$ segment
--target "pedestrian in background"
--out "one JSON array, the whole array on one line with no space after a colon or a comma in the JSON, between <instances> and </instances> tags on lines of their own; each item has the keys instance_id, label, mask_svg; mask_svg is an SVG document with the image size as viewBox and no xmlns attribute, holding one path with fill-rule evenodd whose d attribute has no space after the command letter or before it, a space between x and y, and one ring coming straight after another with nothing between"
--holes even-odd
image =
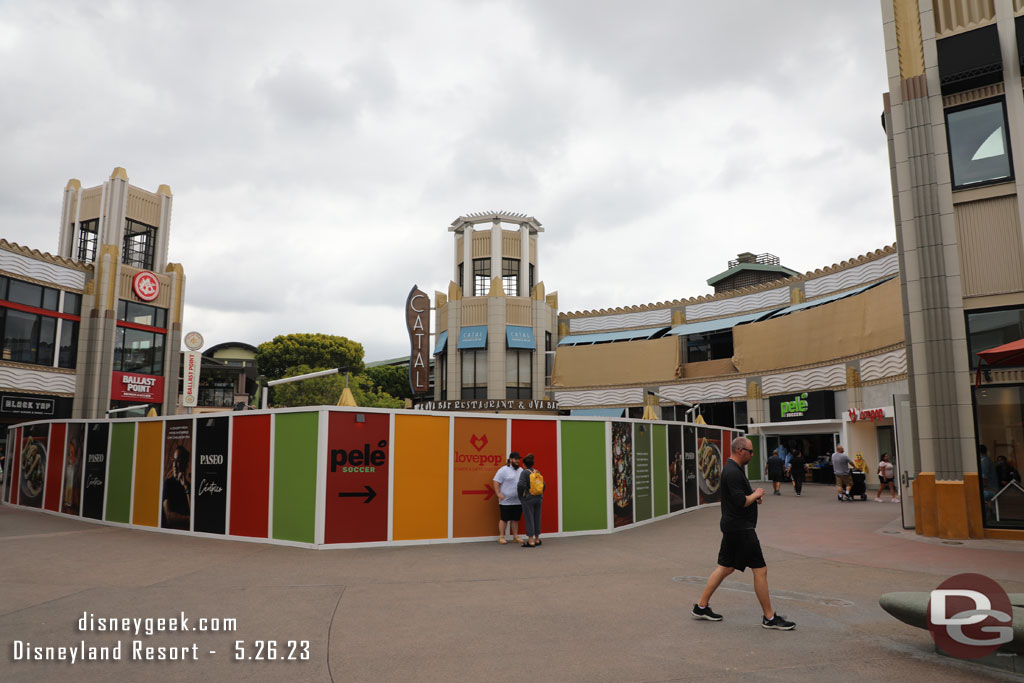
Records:
<instances>
[{"instance_id":1,"label":"pedestrian in background","mask_svg":"<svg viewBox=\"0 0 1024 683\"><path fill-rule=\"evenodd\" d=\"M784 462L779 453L777 448L768 459L766 465L766 470L768 477L771 481L773 486L773 495L781 495L781 483L784 477Z\"/></svg>"},{"instance_id":2,"label":"pedestrian in background","mask_svg":"<svg viewBox=\"0 0 1024 683\"><path fill-rule=\"evenodd\" d=\"M853 463L846 454L842 445L838 445L835 452L832 456L832 464L836 482L837 492L837 499L840 501L849 501L854 500L850 494L850 489L852 485L852 479L851 470Z\"/></svg>"},{"instance_id":3,"label":"pedestrian in background","mask_svg":"<svg viewBox=\"0 0 1024 683\"><path fill-rule=\"evenodd\" d=\"M890 489L892 502L900 502L895 488L894 479L894 471L892 463L889 460L889 455L887 452L882 454L878 469L879 483L880 481L879 489L876 495L876 502L881 502L881 495L883 490L887 487Z\"/></svg>"},{"instance_id":4,"label":"pedestrian in background","mask_svg":"<svg viewBox=\"0 0 1024 683\"><path fill-rule=\"evenodd\" d=\"M499 535L498 544L507 544L506 535L506 529L509 525L514 542L519 542L518 529L519 521L522 515L522 508L517 490L520 465L520 453L512 452L507 460L507 464L499 469L493 479L493 487L499 503L500 518L498 524Z\"/></svg>"},{"instance_id":5,"label":"pedestrian in background","mask_svg":"<svg viewBox=\"0 0 1024 683\"><path fill-rule=\"evenodd\" d=\"M787 474L792 478L793 486L797 496L801 496L803 484L806 478L806 464L804 460L800 449L795 449L792 456Z\"/></svg>"}]
</instances>

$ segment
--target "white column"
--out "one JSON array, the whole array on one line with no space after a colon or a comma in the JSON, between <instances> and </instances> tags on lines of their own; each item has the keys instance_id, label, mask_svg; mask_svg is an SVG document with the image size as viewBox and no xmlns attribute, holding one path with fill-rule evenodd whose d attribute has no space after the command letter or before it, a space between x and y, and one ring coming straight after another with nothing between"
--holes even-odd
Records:
<instances>
[{"instance_id":1,"label":"white column","mask_svg":"<svg viewBox=\"0 0 1024 683\"><path fill-rule=\"evenodd\" d=\"M501 277L502 273L502 232L500 220L494 218L491 231L491 263L490 278Z\"/></svg>"},{"instance_id":2,"label":"white column","mask_svg":"<svg viewBox=\"0 0 1024 683\"><path fill-rule=\"evenodd\" d=\"M474 230L472 224L467 223L464 227L463 233L464 237L463 260L463 296L473 296L473 285L474 281L473 268L473 254L472 243Z\"/></svg>"},{"instance_id":3,"label":"white column","mask_svg":"<svg viewBox=\"0 0 1024 683\"><path fill-rule=\"evenodd\" d=\"M1003 65L1005 99L1009 129L1006 136L1010 145L1021 139L1021 129L1020 122L1024 120L1024 94L1020 86L1022 76L1018 58L1018 50L1015 21L1012 4L1008 1L995 3L998 35ZM1024 154L1012 154L1017 195L1024 196ZM1019 201L1017 207L1020 220L1024 220L1024 208ZM973 443L970 448L972 461L974 456ZM1024 238L1024 223L1021 223L1021 231Z\"/></svg>"},{"instance_id":4,"label":"white column","mask_svg":"<svg viewBox=\"0 0 1024 683\"><path fill-rule=\"evenodd\" d=\"M528 297L531 296L529 277L529 231L527 223L522 223L520 227L521 253L519 269L520 269L520 288L519 295Z\"/></svg>"}]
</instances>

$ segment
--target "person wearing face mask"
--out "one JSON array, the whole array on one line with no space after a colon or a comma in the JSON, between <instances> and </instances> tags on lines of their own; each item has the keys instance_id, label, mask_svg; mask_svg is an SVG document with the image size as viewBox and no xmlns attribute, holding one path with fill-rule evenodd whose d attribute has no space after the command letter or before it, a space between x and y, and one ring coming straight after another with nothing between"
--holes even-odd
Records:
<instances>
[{"instance_id":1,"label":"person wearing face mask","mask_svg":"<svg viewBox=\"0 0 1024 683\"><path fill-rule=\"evenodd\" d=\"M519 521L522 514L522 506L518 495L517 488L521 460L519 452L512 452L509 456L507 464L499 469L493 479L493 487L499 503L500 518L498 524L499 535L497 540L501 544L507 544L506 533L507 526L511 526L510 530L514 541L518 544L521 540L518 534Z\"/></svg>"}]
</instances>

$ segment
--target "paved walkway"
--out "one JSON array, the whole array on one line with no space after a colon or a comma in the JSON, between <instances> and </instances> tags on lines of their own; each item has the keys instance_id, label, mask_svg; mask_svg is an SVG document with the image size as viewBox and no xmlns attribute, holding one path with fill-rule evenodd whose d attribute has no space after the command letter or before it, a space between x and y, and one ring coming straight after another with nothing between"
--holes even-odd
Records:
<instances>
[{"instance_id":1,"label":"paved walkway","mask_svg":"<svg viewBox=\"0 0 1024 683\"><path fill-rule=\"evenodd\" d=\"M720 624L693 620L687 614L715 561L719 540L717 507L609 535L549 539L537 550L483 543L324 551L187 537L100 526L4 506L0 510L0 681L185 681L194 679L264 681L469 681L515 679L562 681L786 680L815 681L927 680L931 682L1008 679L935 654L928 633L901 624L879 609L879 594L890 591L929 591L952 574L973 570L996 578L1008 592L1024 592L1024 542L972 541L958 546L923 540L900 529L898 505L869 502L837 503L830 487L807 485L802 496L769 496L760 510L759 532L766 555L775 607L798 624L795 632L764 631L748 573L730 576L711 604L726 617ZM130 633L77 630L79 618L173 617L184 613L193 629L201 618L236 618L235 632ZM121 661L67 663L13 660L15 639L35 646L111 646L121 641ZM134 640L142 647L194 649L200 661L132 661ZM258 661L259 641L276 641L277 657L302 656L302 641L308 641L309 660ZM233 661L236 641L243 641L245 660Z\"/></svg>"}]
</instances>

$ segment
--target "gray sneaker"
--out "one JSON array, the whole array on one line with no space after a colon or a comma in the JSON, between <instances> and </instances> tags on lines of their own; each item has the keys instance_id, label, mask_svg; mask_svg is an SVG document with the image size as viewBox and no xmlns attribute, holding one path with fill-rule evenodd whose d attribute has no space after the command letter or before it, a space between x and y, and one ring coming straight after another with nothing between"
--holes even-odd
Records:
<instances>
[{"instance_id":1,"label":"gray sneaker","mask_svg":"<svg viewBox=\"0 0 1024 683\"><path fill-rule=\"evenodd\" d=\"M715 621L720 621L724 618L722 616L712 611L709 604L707 607L701 607L695 603L691 613L694 618Z\"/></svg>"},{"instance_id":2,"label":"gray sneaker","mask_svg":"<svg viewBox=\"0 0 1024 683\"><path fill-rule=\"evenodd\" d=\"M795 627L795 623L787 620L776 612L770 620L762 616L762 627L766 629L785 630L793 630Z\"/></svg>"}]
</instances>

